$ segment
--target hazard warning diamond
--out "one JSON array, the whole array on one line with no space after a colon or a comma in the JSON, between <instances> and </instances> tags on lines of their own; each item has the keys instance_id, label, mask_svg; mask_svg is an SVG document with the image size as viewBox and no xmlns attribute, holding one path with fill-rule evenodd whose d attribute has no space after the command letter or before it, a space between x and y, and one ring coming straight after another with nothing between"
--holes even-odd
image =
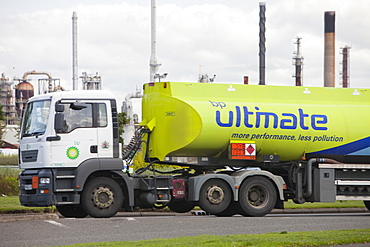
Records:
<instances>
[{"instance_id":1,"label":"hazard warning diamond","mask_svg":"<svg viewBox=\"0 0 370 247\"><path fill-rule=\"evenodd\" d=\"M246 149L246 153L247 151L249 155L255 155L255 149L254 145L250 144Z\"/></svg>"}]
</instances>

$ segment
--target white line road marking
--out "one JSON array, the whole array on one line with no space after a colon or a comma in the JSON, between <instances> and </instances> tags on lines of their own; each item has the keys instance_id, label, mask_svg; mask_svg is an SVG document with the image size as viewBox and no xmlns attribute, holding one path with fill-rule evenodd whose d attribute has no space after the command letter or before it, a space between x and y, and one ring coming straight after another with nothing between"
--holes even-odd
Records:
<instances>
[{"instance_id":1,"label":"white line road marking","mask_svg":"<svg viewBox=\"0 0 370 247\"><path fill-rule=\"evenodd\" d=\"M59 227L66 227L66 225L62 224L52 220L45 220L45 222L52 224Z\"/></svg>"},{"instance_id":2,"label":"white line road marking","mask_svg":"<svg viewBox=\"0 0 370 247\"><path fill-rule=\"evenodd\" d=\"M136 221L136 219L131 217L128 217L127 220L132 221Z\"/></svg>"}]
</instances>

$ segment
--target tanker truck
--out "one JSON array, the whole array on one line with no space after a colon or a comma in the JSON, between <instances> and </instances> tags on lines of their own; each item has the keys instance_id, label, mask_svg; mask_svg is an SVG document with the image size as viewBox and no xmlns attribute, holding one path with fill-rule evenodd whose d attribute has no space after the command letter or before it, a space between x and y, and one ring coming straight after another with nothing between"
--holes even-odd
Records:
<instances>
[{"instance_id":1,"label":"tanker truck","mask_svg":"<svg viewBox=\"0 0 370 247\"><path fill-rule=\"evenodd\" d=\"M283 208L285 201L292 200L296 203L315 202L333 202L337 200L362 200L370 210L370 89L355 89L196 83L172 82L150 82L143 85L142 120L129 145L122 151L119 139L116 101L111 93L103 91L65 91L36 96L29 100L24 111L21 127L19 154L19 166L22 170L19 176L20 201L23 206L55 206L64 217L112 217L120 210L132 211L136 208L168 207L175 212L187 212L198 206L207 213L218 216L231 216L237 214L245 216L264 216L276 208ZM147 165L130 174L127 170L138 150L143 153L143 160ZM165 165L166 171L159 169Z\"/></svg>"}]
</instances>

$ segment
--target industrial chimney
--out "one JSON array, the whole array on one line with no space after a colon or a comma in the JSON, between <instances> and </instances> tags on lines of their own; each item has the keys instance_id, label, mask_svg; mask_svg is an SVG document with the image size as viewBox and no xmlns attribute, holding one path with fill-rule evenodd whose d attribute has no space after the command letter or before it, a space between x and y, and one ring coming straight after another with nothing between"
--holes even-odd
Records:
<instances>
[{"instance_id":1,"label":"industrial chimney","mask_svg":"<svg viewBox=\"0 0 370 247\"><path fill-rule=\"evenodd\" d=\"M155 80L158 69L161 64L159 64L157 60L156 45L156 0L151 0L151 48L150 67L150 82L154 82Z\"/></svg>"},{"instance_id":2,"label":"industrial chimney","mask_svg":"<svg viewBox=\"0 0 370 247\"><path fill-rule=\"evenodd\" d=\"M341 48L343 57L342 58L342 73L341 71L342 79L342 84L343 88L348 88L349 86L349 51L351 47L347 46Z\"/></svg>"},{"instance_id":3,"label":"industrial chimney","mask_svg":"<svg viewBox=\"0 0 370 247\"><path fill-rule=\"evenodd\" d=\"M326 12L325 13L325 26L324 30L325 34L324 43L325 41L324 48L324 87L335 87L335 11L328 11Z\"/></svg>"},{"instance_id":4,"label":"industrial chimney","mask_svg":"<svg viewBox=\"0 0 370 247\"><path fill-rule=\"evenodd\" d=\"M73 12L72 21L72 33L73 59L73 79L72 77L73 83L73 90L77 90L78 88L78 73L77 54L77 16L76 12Z\"/></svg>"},{"instance_id":5,"label":"industrial chimney","mask_svg":"<svg viewBox=\"0 0 370 247\"><path fill-rule=\"evenodd\" d=\"M260 9L260 14L259 12L260 19L259 28L260 26L259 37L259 85L265 85L265 55L266 51L265 40L266 42L265 35L265 25L266 19L265 15L266 7L266 3L265 2L261 2L259 3Z\"/></svg>"}]
</instances>

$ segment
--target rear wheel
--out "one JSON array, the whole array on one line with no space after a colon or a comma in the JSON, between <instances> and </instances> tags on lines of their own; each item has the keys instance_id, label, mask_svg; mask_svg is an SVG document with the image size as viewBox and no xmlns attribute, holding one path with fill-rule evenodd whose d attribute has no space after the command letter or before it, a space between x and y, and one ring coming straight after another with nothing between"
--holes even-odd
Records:
<instances>
[{"instance_id":1,"label":"rear wheel","mask_svg":"<svg viewBox=\"0 0 370 247\"><path fill-rule=\"evenodd\" d=\"M212 179L205 182L200 190L199 205L201 209L211 214L217 214L221 213L226 210L231 202L232 194L231 190L227 183L223 180L219 179Z\"/></svg>"},{"instance_id":2,"label":"rear wheel","mask_svg":"<svg viewBox=\"0 0 370 247\"><path fill-rule=\"evenodd\" d=\"M275 187L270 180L264 177L259 177L257 176L248 178L244 181L240 188L239 195L239 200L237 204L238 208L238 212L242 215L247 216L259 217L264 216L272 211L276 203L277 195Z\"/></svg>"},{"instance_id":3,"label":"rear wheel","mask_svg":"<svg viewBox=\"0 0 370 247\"><path fill-rule=\"evenodd\" d=\"M95 178L88 182L82 193L81 202L85 211L91 216L98 218L105 218L114 216L118 211L122 207L124 198L123 193L119 185L113 180L109 178L99 177Z\"/></svg>"},{"instance_id":4,"label":"rear wheel","mask_svg":"<svg viewBox=\"0 0 370 247\"><path fill-rule=\"evenodd\" d=\"M170 209L171 211L179 213L185 213L190 211L194 208L194 204L189 202L184 199L180 200L173 200L167 205Z\"/></svg>"},{"instance_id":5,"label":"rear wheel","mask_svg":"<svg viewBox=\"0 0 370 247\"><path fill-rule=\"evenodd\" d=\"M365 206L369 211L370 209L370 201L364 201Z\"/></svg>"},{"instance_id":6,"label":"rear wheel","mask_svg":"<svg viewBox=\"0 0 370 247\"><path fill-rule=\"evenodd\" d=\"M56 206L57 209L59 213L63 216L67 218L73 217L74 218L83 218L87 216L88 215L81 205L63 205L59 206Z\"/></svg>"}]
</instances>

